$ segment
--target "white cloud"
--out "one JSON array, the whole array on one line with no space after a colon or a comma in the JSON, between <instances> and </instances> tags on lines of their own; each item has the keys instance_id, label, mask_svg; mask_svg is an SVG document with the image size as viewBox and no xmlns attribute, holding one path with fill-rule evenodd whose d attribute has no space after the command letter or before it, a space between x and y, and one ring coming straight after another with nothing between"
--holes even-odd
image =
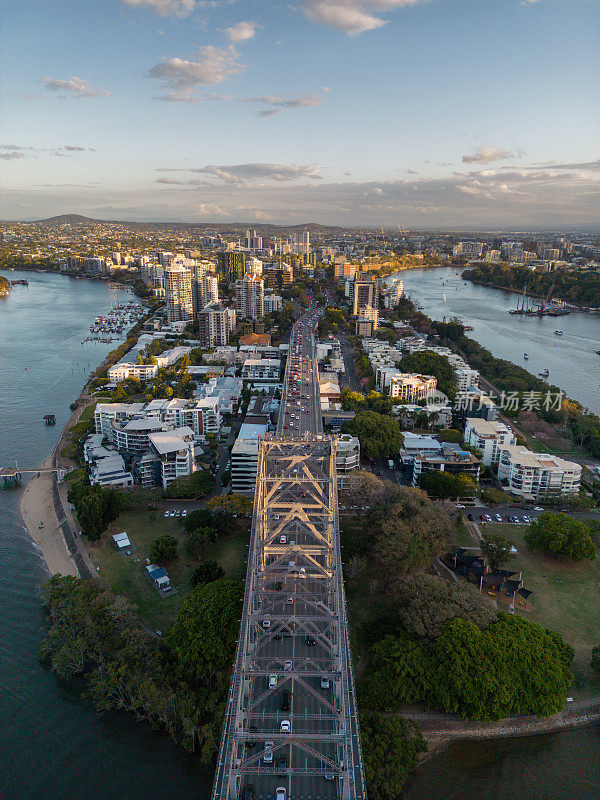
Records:
<instances>
[{"instance_id":1,"label":"white cloud","mask_svg":"<svg viewBox=\"0 0 600 800\"><path fill-rule=\"evenodd\" d=\"M232 43L237 43L249 40L255 37L256 31L260 26L255 21L241 21L230 27L225 29L225 32Z\"/></svg>"},{"instance_id":2,"label":"white cloud","mask_svg":"<svg viewBox=\"0 0 600 800\"><path fill-rule=\"evenodd\" d=\"M94 88L85 80L75 76L72 76L67 79L57 79L43 78L41 82L43 83L48 91L59 93L63 93L63 96L67 94L75 98L87 98L109 96L111 92L98 88Z\"/></svg>"},{"instance_id":3,"label":"white cloud","mask_svg":"<svg viewBox=\"0 0 600 800\"><path fill-rule=\"evenodd\" d=\"M201 168L177 169L161 168L156 171L173 172L186 172L203 174L212 176L224 184L248 185L258 180L264 180L278 183L303 179L314 180L321 180L320 167L309 165L291 165L271 163L249 163L234 165L207 165ZM178 183L195 184L195 181L180 182L169 178L164 179L160 178L156 182L165 183Z\"/></svg>"},{"instance_id":4,"label":"white cloud","mask_svg":"<svg viewBox=\"0 0 600 800\"><path fill-rule=\"evenodd\" d=\"M280 113L287 109L313 107L321 104L325 100L324 96L317 94L303 94L294 97L276 96L264 96L244 98L245 102L261 104L271 107L259 111L259 116L266 117Z\"/></svg>"},{"instance_id":5,"label":"white cloud","mask_svg":"<svg viewBox=\"0 0 600 800\"><path fill-rule=\"evenodd\" d=\"M11 160L30 157L33 153L47 153L53 156L62 157L68 157L70 153L76 152L93 151L95 152L95 148L71 145L60 146L49 148L41 148L11 144L0 144L0 151L4 151L0 156L4 160Z\"/></svg>"},{"instance_id":6,"label":"white cloud","mask_svg":"<svg viewBox=\"0 0 600 800\"><path fill-rule=\"evenodd\" d=\"M427 0L304 0L303 4L304 12L308 19L314 22L336 28L343 31L349 35L355 35L384 26L387 21L376 14L418 4Z\"/></svg>"},{"instance_id":7,"label":"white cloud","mask_svg":"<svg viewBox=\"0 0 600 800\"><path fill-rule=\"evenodd\" d=\"M193 95L194 88L199 85L216 85L244 71L246 67L239 63L239 54L233 45L226 48L220 48L209 45L200 48L197 54L192 55L192 60L173 58L164 61L152 67L147 75L163 82L170 91L160 99L166 100L195 102L199 99Z\"/></svg>"},{"instance_id":8,"label":"white cloud","mask_svg":"<svg viewBox=\"0 0 600 800\"><path fill-rule=\"evenodd\" d=\"M195 4L195 0L121 0L127 5L133 7L148 8L163 16L171 16L184 17L190 14L194 10Z\"/></svg>"},{"instance_id":9,"label":"white cloud","mask_svg":"<svg viewBox=\"0 0 600 800\"><path fill-rule=\"evenodd\" d=\"M516 158L521 154L504 150L489 146L481 145L476 149L474 153L463 155L462 160L463 163L489 163L495 161Z\"/></svg>"}]
</instances>

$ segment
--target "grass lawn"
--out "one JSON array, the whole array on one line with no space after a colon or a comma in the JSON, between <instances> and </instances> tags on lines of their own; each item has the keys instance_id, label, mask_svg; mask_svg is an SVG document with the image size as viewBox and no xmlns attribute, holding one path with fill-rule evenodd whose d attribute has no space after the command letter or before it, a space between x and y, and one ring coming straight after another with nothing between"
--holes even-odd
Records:
<instances>
[{"instance_id":1,"label":"grass lawn","mask_svg":"<svg viewBox=\"0 0 600 800\"><path fill-rule=\"evenodd\" d=\"M126 596L138 609L141 617L152 627L166 631L172 624L182 604L192 590L190 579L197 562L186 553L187 534L178 518L164 518L162 510L154 511L129 511L123 514L112 524L104 535L100 546L91 546L90 550L94 563L100 567L100 574L116 593ZM172 534L179 542L178 558L165 566L177 593L163 599L147 580L145 568L151 541L162 534ZM227 577L242 579L245 575L249 531L245 529L235 535L222 537L207 551L205 558L218 561L225 571ZM133 555L129 557L117 552L113 546L112 534L126 530L135 549Z\"/></svg>"},{"instance_id":2,"label":"grass lawn","mask_svg":"<svg viewBox=\"0 0 600 800\"><path fill-rule=\"evenodd\" d=\"M456 544L462 547L472 547L477 546L475 541L469 532L465 524L461 522L456 528L454 538Z\"/></svg>"},{"instance_id":3,"label":"grass lawn","mask_svg":"<svg viewBox=\"0 0 600 800\"><path fill-rule=\"evenodd\" d=\"M575 676L573 695L579 697L600 692L600 675L590 668L591 648L600 643L600 558L593 562L579 563L556 559L537 551L527 551L523 537L527 530L526 526L499 524L489 524L483 527L485 532L505 536L514 540L519 551L506 566L512 570L522 571L525 587L535 592L533 609L526 617L558 632L576 649L573 668Z\"/></svg>"}]
</instances>

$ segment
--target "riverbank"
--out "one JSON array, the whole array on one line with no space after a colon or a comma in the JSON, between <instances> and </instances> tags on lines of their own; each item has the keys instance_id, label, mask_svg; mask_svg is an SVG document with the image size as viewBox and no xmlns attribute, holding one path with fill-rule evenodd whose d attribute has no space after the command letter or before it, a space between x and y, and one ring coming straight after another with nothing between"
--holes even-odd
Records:
<instances>
[{"instance_id":1,"label":"riverbank","mask_svg":"<svg viewBox=\"0 0 600 800\"><path fill-rule=\"evenodd\" d=\"M562 304L574 312L600 314L600 307L596 306L582 306L559 297L553 297L549 298L542 294L531 292L527 292L527 297L532 300L551 302L557 304ZM492 282L477 279L472 276L473 269L466 269L461 276L462 280L469 281L475 285L498 290L522 296L524 291L523 287L518 288L506 286Z\"/></svg>"}]
</instances>

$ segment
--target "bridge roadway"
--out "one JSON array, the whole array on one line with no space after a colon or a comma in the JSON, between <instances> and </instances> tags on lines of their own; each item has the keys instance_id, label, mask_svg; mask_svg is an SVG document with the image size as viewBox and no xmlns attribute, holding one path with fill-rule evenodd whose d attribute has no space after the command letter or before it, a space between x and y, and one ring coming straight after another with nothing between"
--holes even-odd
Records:
<instances>
[{"instance_id":1,"label":"bridge roadway","mask_svg":"<svg viewBox=\"0 0 600 800\"><path fill-rule=\"evenodd\" d=\"M366 799L340 556L334 439L323 435L314 336L318 312L311 311L295 324L291 334L277 433L260 441L253 519L242 621L212 796L213 800L245 799L274 800L282 788L286 800L361 800Z\"/></svg>"}]
</instances>

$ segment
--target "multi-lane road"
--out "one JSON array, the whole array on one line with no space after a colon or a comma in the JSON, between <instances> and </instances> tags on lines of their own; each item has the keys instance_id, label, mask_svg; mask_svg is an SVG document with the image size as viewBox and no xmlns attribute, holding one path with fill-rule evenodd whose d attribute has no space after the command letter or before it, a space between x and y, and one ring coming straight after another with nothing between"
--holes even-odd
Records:
<instances>
[{"instance_id":1,"label":"multi-lane road","mask_svg":"<svg viewBox=\"0 0 600 800\"><path fill-rule=\"evenodd\" d=\"M334 440L322 434L314 332L318 311L309 311L292 329L277 434L262 441L260 448L245 599L237 654L213 794L214 799L244 798L258 800L360 800L364 797L363 772L340 560Z\"/></svg>"}]
</instances>

